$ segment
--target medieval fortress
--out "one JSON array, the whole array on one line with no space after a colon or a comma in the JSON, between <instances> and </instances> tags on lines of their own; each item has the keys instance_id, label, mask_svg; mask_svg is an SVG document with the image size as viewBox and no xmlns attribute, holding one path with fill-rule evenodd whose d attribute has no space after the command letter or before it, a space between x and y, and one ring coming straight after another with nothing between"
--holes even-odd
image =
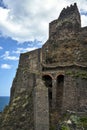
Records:
<instances>
[{"instance_id":1,"label":"medieval fortress","mask_svg":"<svg viewBox=\"0 0 87 130\"><path fill-rule=\"evenodd\" d=\"M58 120L58 115L68 110L75 111L86 111L87 109L87 27L81 27L81 20L79 11L77 6L75 2L75 4L63 9L60 14L59 18L49 23L49 38L46 42L42 47L42 48L29 52L20 55L20 59L18 68L13 83L11 90L11 97L9 109L10 111L10 116L12 117L13 113L12 109L10 110L11 107L13 108L13 102L15 102L16 103L14 112L17 114L17 110L21 111L18 113L25 113L25 116L24 118L29 117L31 119L27 122L29 130L49 130L50 125L55 125ZM25 99L26 96L27 102L27 107L22 104L24 103L21 103L23 107L24 108L17 107L17 105ZM15 123L16 125L16 118L14 121L14 128L16 128ZM26 122L24 120L25 124L26 126ZM22 116L21 114L18 116ZM28 130L28 129L24 129L24 130ZM26 113L25 112L27 109Z\"/></svg>"}]
</instances>

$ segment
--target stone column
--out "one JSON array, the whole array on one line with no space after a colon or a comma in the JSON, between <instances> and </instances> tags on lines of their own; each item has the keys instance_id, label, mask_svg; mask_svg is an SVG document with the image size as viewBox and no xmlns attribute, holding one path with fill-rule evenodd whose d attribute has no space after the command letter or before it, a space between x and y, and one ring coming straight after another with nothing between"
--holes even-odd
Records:
<instances>
[{"instance_id":1,"label":"stone column","mask_svg":"<svg viewBox=\"0 0 87 130\"><path fill-rule=\"evenodd\" d=\"M34 125L35 130L49 130L49 109L48 94L48 88L46 88L42 81L42 80L39 79L36 83L37 83L36 87L34 89L34 121L35 127Z\"/></svg>"},{"instance_id":2,"label":"stone column","mask_svg":"<svg viewBox=\"0 0 87 130\"><path fill-rule=\"evenodd\" d=\"M57 83L56 79L52 79L52 108L54 109L56 106L56 91Z\"/></svg>"}]
</instances>

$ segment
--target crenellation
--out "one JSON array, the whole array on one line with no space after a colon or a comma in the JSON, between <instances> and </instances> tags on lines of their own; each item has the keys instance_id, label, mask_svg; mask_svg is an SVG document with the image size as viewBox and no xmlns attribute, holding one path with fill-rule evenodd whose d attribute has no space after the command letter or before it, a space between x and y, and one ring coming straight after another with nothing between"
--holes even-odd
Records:
<instances>
[{"instance_id":1,"label":"crenellation","mask_svg":"<svg viewBox=\"0 0 87 130\"><path fill-rule=\"evenodd\" d=\"M70 8L68 5L67 8L63 8L63 9L60 14L59 19L63 19L63 18L67 17L72 14L76 12L74 11L77 11L77 4L75 2L73 6L71 3Z\"/></svg>"},{"instance_id":2,"label":"crenellation","mask_svg":"<svg viewBox=\"0 0 87 130\"><path fill-rule=\"evenodd\" d=\"M49 24L49 37L52 38L55 34L57 38L62 38L60 39L65 38L65 40L67 35L67 39L69 37L73 37L73 33L74 34L78 33L81 29L81 21L80 14L78 8L76 4L72 5L70 7L68 6L67 8L63 8L63 9L60 14L58 19L57 19L53 21Z\"/></svg>"}]
</instances>

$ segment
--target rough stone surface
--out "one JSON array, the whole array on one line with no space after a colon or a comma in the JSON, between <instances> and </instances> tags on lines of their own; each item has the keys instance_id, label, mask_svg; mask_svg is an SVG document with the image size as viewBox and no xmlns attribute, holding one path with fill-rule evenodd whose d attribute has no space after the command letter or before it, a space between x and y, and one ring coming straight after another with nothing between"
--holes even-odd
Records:
<instances>
[{"instance_id":1,"label":"rough stone surface","mask_svg":"<svg viewBox=\"0 0 87 130\"><path fill-rule=\"evenodd\" d=\"M53 21L49 25L49 38L45 44L39 49L29 52L20 55L19 65L12 85L11 92L10 103L0 115L0 130L50 130L56 130L59 121L62 116L67 110L71 111L87 113L87 27L82 28L81 25L80 12L79 14L78 8L76 4L75 4L63 9L60 14L59 18ZM78 129L74 129L71 125L71 130L78 130ZM86 124L83 130L86 130ZM67 125L67 129L69 129L68 127Z\"/></svg>"},{"instance_id":2,"label":"rough stone surface","mask_svg":"<svg viewBox=\"0 0 87 130\"><path fill-rule=\"evenodd\" d=\"M46 88L46 87L40 79L38 79L37 82L37 84L34 90L34 114L35 126L35 130L49 130L49 111L48 96L48 88Z\"/></svg>"}]
</instances>

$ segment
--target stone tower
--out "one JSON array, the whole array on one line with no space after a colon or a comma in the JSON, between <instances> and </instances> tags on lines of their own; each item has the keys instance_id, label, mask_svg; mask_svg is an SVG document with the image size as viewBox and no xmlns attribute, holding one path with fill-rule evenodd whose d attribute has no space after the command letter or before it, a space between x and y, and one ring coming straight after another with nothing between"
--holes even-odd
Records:
<instances>
[{"instance_id":1,"label":"stone tower","mask_svg":"<svg viewBox=\"0 0 87 130\"><path fill-rule=\"evenodd\" d=\"M87 107L87 27L81 27L81 23L80 14L77 6L76 3L75 4L63 9L60 14L59 18L53 21L49 24L49 38L46 42L42 47L42 48L29 52L20 55L20 59L19 64L16 75L13 81L13 84L11 90L11 97L9 106L6 117L4 117L3 122L2 128L0 128L0 130L9 130L11 125L12 130L18 129L19 130L49 130L52 126L56 126L58 122L60 114L68 110L77 111L84 111ZM2 129L5 128L7 129Z\"/></svg>"}]
</instances>

